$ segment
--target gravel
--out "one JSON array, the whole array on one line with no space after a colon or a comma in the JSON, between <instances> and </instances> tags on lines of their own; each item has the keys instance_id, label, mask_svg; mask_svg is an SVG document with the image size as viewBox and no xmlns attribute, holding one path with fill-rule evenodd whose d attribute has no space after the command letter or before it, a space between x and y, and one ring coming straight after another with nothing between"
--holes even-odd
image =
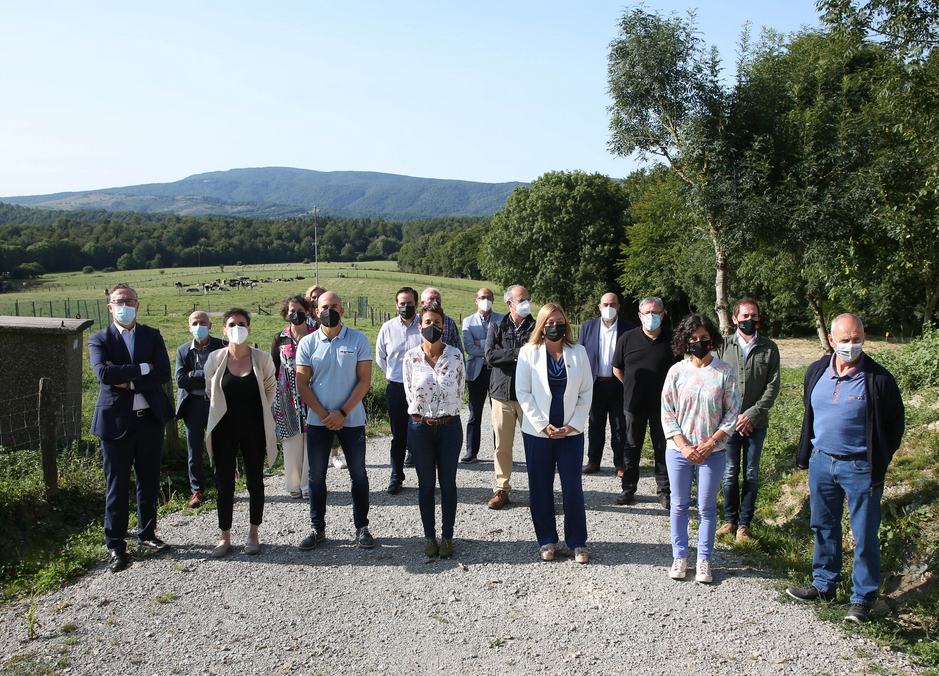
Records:
<instances>
[{"instance_id":1,"label":"gravel","mask_svg":"<svg viewBox=\"0 0 939 676\"><path fill-rule=\"evenodd\" d=\"M111 575L103 564L66 588L35 599L36 636L30 640L25 615L28 601L0 608L0 650L5 662L14 657L51 666L59 674L314 674L379 673L722 674L921 673L905 654L893 652L817 617L811 605L785 601L782 582L765 571L750 568L728 551L715 552L713 584L668 579L671 557L667 514L658 506L650 468L644 468L636 503L625 508L614 503L620 486L605 454L603 471L584 477L591 562L580 566L562 545L554 562L540 562L527 505L527 480L520 434L516 438L512 503L500 512L487 509L493 483L491 427L484 419L482 461L458 469L459 502L452 560L427 560L417 504L416 476L410 468L401 494L387 496L389 438L370 439L367 456L371 493L370 529L377 542L370 552L355 547L347 470L328 470L327 543L306 553L295 547L309 532L308 505L284 495L282 476L269 477L260 556L249 557L241 551L247 531L247 494L235 498L234 552L221 561L208 557L218 538L216 512L181 512L161 520L158 535L175 547L170 555L149 558L138 552L130 569ZM560 515L560 485L556 483L557 510Z\"/></svg>"}]
</instances>

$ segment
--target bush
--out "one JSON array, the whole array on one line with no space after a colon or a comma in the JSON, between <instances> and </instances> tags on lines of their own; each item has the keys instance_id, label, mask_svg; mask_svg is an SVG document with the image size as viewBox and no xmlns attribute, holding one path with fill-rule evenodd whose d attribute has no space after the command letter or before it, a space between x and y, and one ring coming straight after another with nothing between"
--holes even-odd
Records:
<instances>
[{"instance_id":1,"label":"bush","mask_svg":"<svg viewBox=\"0 0 939 676\"><path fill-rule=\"evenodd\" d=\"M90 266L84 266L82 270L83 274L93 274L95 271L94 267L89 265Z\"/></svg>"},{"instance_id":2,"label":"bush","mask_svg":"<svg viewBox=\"0 0 939 676\"><path fill-rule=\"evenodd\" d=\"M102 272L107 273L111 273L116 272L116 268L112 267L105 267L102 271Z\"/></svg>"},{"instance_id":3,"label":"bush","mask_svg":"<svg viewBox=\"0 0 939 676\"><path fill-rule=\"evenodd\" d=\"M922 336L895 350L889 351L885 350L878 353L875 359L893 374L902 390L910 392L926 387L939 387L939 331L927 326Z\"/></svg>"}]
</instances>

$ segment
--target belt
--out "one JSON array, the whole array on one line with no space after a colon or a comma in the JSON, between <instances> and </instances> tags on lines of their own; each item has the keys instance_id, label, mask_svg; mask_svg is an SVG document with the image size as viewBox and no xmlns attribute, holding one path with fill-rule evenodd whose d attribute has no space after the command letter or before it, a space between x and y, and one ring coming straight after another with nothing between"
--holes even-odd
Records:
<instances>
[{"instance_id":1,"label":"belt","mask_svg":"<svg viewBox=\"0 0 939 676\"><path fill-rule=\"evenodd\" d=\"M388 384L403 388L403 382L392 381L388 381L387 380Z\"/></svg>"},{"instance_id":2,"label":"belt","mask_svg":"<svg viewBox=\"0 0 939 676\"><path fill-rule=\"evenodd\" d=\"M611 377L602 377L598 376L596 379L598 381L610 381L614 379Z\"/></svg>"},{"instance_id":3,"label":"belt","mask_svg":"<svg viewBox=\"0 0 939 676\"><path fill-rule=\"evenodd\" d=\"M457 416L446 416L435 418L429 418L411 414L411 418L416 421L422 423L433 426L445 424Z\"/></svg>"},{"instance_id":4,"label":"belt","mask_svg":"<svg viewBox=\"0 0 939 676\"><path fill-rule=\"evenodd\" d=\"M133 411L133 416L140 418L150 415L154 415L152 409L148 408L143 409L138 409Z\"/></svg>"},{"instance_id":5,"label":"belt","mask_svg":"<svg viewBox=\"0 0 939 676\"><path fill-rule=\"evenodd\" d=\"M867 460L868 456L866 452L862 452L853 454L845 455L838 455L824 451L820 451L823 453L833 458L840 460Z\"/></svg>"}]
</instances>

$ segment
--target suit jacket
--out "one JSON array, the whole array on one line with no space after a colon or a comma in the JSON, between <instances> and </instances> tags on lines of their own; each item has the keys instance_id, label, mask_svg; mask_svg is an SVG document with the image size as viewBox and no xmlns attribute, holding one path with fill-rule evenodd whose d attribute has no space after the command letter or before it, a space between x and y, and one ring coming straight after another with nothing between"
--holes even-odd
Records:
<instances>
[{"instance_id":1,"label":"suit jacket","mask_svg":"<svg viewBox=\"0 0 939 676\"><path fill-rule=\"evenodd\" d=\"M548 354L544 342L539 346L526 344L520 349L516 371L516 394L524 415L521 426L524 433L547 438L543 430L548 424L552 398L547 369ZM569 425L581 434L585 428L592 402L593 379L583 345L564 346L562 350L567 376L567 383L564 395L564 415L565 425Z\"/></svg>"},{"instance_id":2,"label":"suit jacket","mask_svg":"<svg viewBox=\"0 0 939 676\"><path fill-rule=\"evenodd\" d=\"M467 356L466 365L466 381L472 381L477 378L486 362L485 357L485 351L487 331L481 315L478 311L463 319L462 324L462 339ZM505 315L494 312L490 312L489 325L499 322ZM474 340L480 340L480 344L476 345Z\"/></svg>"},{"instance_id":3,"label":"suit jacket","mask_svg":"<svg viewBox=\"0 0 939 676\"><path fill-rule=\"evenodd\" d=\"M273 362L270 353L251 347L252 369L257 381L262 402L267 454L269 467L273 466L277 458L278 451L277 446L276 427L271 408L276 397L277 381ZM214 464L211 432L224 416L228 407L222 387L222 378L227 368L229 349L212 351L206 363L204 371L210 399L209 415L206 431L206 447L210 460Z\"/></svg>"},{"instance_id":4,"label":"suit jacket","mask_svg":"<svg viewBox=\"0 0 939 676\"><path fill-rule=\"evenodd\" d=\"M600 350L599 339L602 319L598 317L583 323L580 330L579 342L586 350L592 375L595 380L599 372L600 362ZM618 318L616 324L616 335L613 341L614 348L619 338L628 331L637 328L636 325L622 318Z\"/></svg>"},{"instance_id":5,"label":"suit jacket","mask_svg":"<svg viewBox=\"0 0 939 676\"><path fill-rule=\"evenodd\" d=\"M128 430L133 413L134 394L143 394L155 416L164 426L173 416L171 404L162 386L170 379L171 373L168 355L163 338L157 329L137 323L134 330L134 353L133 360L117 328L113 323L106 328L91 335L88 341L91 366L99 382L99 390L91 425L91 433L101 438L112 439L121 439ZM147 375L142 376L140 364L150 363L154 366ZM133 383L133 388L116 386L124 383Z\"/></svg>"},{"instance_id":6,"label":"suit jacket","mask_svg":"<svg viewBox=\"0 0 939 676\"><path fill-rule=\"evenodd\" d=\"M188 357L192 349L194 340L190 340L177 348L176 355L175 378L177 389L176 418L180 418L180 414L184 401L189 395L191 390L198 389L205 389L208 393L208 387L205 379L204 370L194 370L189 368ZM207 348L209 354L227 345L227 341L220 338L210 336Z\"/></svg>"}]
</instances>

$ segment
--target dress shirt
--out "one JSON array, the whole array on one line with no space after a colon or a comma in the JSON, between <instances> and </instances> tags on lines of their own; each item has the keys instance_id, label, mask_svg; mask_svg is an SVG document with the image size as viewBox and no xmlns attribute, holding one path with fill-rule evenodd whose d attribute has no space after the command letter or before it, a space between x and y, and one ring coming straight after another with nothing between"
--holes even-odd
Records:
<instances>
[{"instance_id":1,"label":"dress shirt","mask_svg":"<svg viewBox=\"0 0 939 676\"><path fill-rule=\"evenodd\" d=\"M411 349L406 354L403 365L405 395L408 402L408 414L429 418L436 418L459 415L462 404L462 395L465 382L465 368L461 352L452 346L444 344L444 350L433 367L427 361L421 345Z\"/></svg>"},{"instance_id":2,"label":"dress shirt","mask_svg":"<svg viewBox=\"0 0 939 676\"><path fill-rule=\"evenodd\" d=\"M403 374L402 370L405 353L414 347L419 346L423 341L419 326L419 319L416 315L408 326L401 317L395 317L385 322L380 329L376 342L376 358L379 366L385 374L387 381L403 383Z\"/></svg>"},{"instance_id":3,"label":"dress shirt","mask_svg":"<svg viewBox=\"0 0 939 676\"><path fill-rule=\"evenodd\" d=\"M744 355L744 360L746 360L751 350L757 343L758 332L755 332L748 342L737 330L736 335L737 341Z\"/></svg>"},{"instance_id":4,"label":"dress shirt","mask_svg":"<svg viewBox=\"0 0 939 676\"><path fill-rule=\"evenodd\" d=\"M617 339L617 324L615 319L609 327L601 321L599 334L600 346L599 352L600 360L598 377L609 378L613 376L613 367L612 365L614 352Z\"/></svg>"},{"instance_id":5,"label":"dress shirt","mask_svg":"<svg viewBox=\"0 0 939 676\"><path fill-rule=\"evenodd\" d=\"M136 322L130 330L115 322L114 324L121 336L127 348L132 361L134 357L135 334ZM133 410L141 410L151 408L143 394L136 393L134 396ZM150 368L148 364L144 363L139 365L141 371L140 375L144 376L149 374ZM134 390L133 380L126 383L130 389Z\"/></svg>"}]
</instances>

